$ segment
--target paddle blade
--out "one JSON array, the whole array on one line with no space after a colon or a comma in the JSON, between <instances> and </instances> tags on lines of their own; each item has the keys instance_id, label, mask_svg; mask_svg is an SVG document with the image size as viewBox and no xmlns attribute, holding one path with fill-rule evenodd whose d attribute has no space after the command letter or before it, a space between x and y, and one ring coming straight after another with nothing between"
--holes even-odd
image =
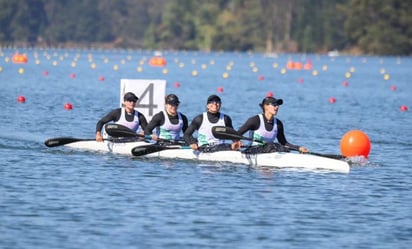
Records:
<instances>
[{"instance_id":1,"label":"paddle blade","mask_svg":"<svg viewBox=\"0 0 412 249\"><path fill-rule=\"evenodd\" d=\"M146 145L134 147L132 150L132 155L135 156L142 156L153 153L169 149L182 149L183 147L179 145L177 145L163 146L154 144L152 145Z\"/></svg>"},{"instance_id":2,"label":"paddle blade","mask_svg":"<svg viewBox=\"0 0 412 249\"><path fill-rule=\"evenodd\" d=\"M71 143L81 141L93 140L91 139L83 139L68 137L59 137L57 138L52 138L45 141L44 144L48 147L55 147Z\"/></svg>"},{"instance_id":3,"label":"paddle blade","mask_svg":"<svg viewBox=\"0 0 412 249\"><path fill-rule=\"evenodd\" d=\"M127 127L119 124L108 124L106 125L105 126L105 130L107 133L109 135L113 137L136 137L139 135Z\"/></svg>"},{"instance_id":4,"label":"paddle blade","mask_svg":"<svg viewBox=\"0 0 412 249\"><path fill-rule=\"evenodd\" d=\"M229 127L221 126L216 126L212 127L212 133L216 138L220 139L237 140L246 139L246 138L240 135L233 129Z\"/></svg>"}]
</instances>

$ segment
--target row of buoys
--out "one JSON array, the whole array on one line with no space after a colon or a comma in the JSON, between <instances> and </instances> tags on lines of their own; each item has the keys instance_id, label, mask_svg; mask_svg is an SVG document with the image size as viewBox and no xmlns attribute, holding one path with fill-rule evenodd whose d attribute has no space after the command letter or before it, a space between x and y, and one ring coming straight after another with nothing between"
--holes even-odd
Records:
<instances>
[{"instance_id":1,"label":"row of buoys","mask_svg":"<svg viewBox=\"0 0 412 249\"><path fill-rule=\"evenodd\" d=\"M28 62L28 59L26 54L21 54L18 53L14 54L12 58L12 62L16 64L24 64Z\"/></svg>"},{"instance_id":2,"label":"row of buoys","mask_svg":"<svg viewBox=\"0 0 412 249\"><path fill-rule=\"evenodd\" d=\"M25 103L26 101L26 100L25 96L21 95L20 94L17 98L17 101L20 103ZM73 105L69 102L68 102L64 104L64 109L68 110L72 110L73 109Z\"/></svg>"}]
</instances>

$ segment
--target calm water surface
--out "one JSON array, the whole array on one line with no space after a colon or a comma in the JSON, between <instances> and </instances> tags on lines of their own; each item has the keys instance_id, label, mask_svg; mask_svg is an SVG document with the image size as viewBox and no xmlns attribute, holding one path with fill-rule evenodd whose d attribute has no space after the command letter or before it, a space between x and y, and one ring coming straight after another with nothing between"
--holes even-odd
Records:
<instances>
[{"instance_id":1,"label":"calm water surface","mask_svg":"<svg viewBox=\"0 0 412 249\"><path fill-rule=\"evenodd\" d=\"M19 50L28 54L29 62L23 65L12 64L10 60L15 50L2 49L0 53L0 102L2 107L0 129L0 248L281 248L409 248L412 243L412 151L411 111L399 111L402 104L412 108L412 58L378 57L331 57L315 55L280 55L274 58L267 58L260 54L180 52L164 53L169 64L164 68L152 68L146 63L153 53L144 51L52 50ZM140 160L122 156L72 151L64 148L46 148L42 143L48 138L62 136L93 138L95 125L99 118L118 105L119 85L122 78L167 79L167 92L175 92L182 101L180 108L190 119L204 110L206 97L222 86L223 111L230 114L237 129L248 117L260 112L258 104L268 91L285 100L278 116L285 124L287 137L290 142L307 146L314 152L339 153L340 138L348 131L361 128L370 137L372 145L369 161L353 166L349 174L295 170L255 169L233 164L195 163L188 161ZM305 62L309 59L313 62L313 70L292 70L282 73L288 59ZM16 102L18 95L26 96L26 104ZM73 110L67 111L63 107L66 102L73 103ZM332 96L338 100L333 104L327 102ZM195 70L199 73L196 77L191 74ZM221 77L228 72L229 78Z\"/></svg>"}]
</instances>

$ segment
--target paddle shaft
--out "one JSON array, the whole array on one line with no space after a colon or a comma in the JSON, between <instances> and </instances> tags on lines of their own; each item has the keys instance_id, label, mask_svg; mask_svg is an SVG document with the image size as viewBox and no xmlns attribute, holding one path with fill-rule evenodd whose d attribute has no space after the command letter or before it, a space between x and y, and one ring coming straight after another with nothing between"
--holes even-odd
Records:
<instances>
[{"instance_id":1,"label":"paddle shaft","mask_svg":"<svg viewBox=\"0 0 412 249\"><path fill-rule=\"evenodd\" d=\"M95 139L87 139L68 137L59 137L57 138L52 138L45 141L44 144L48 147L55 147L65 145L71 143L83 141L95 141ZM106 138L105 140L107 140Z\"/></svg>"},{"instance_id":2,"label":"paddle shaft","mask_svg":"<svg viewBox=\"0 0 412 249\"><path fill-rule=\"evenodd\" d=\"M133 131L127 127L117 124L107 124L105 127L107 134L113 137L137 137L146 138L146 136L141 134L138 134ZM157 141L162 142L173 142L173 141L165 139L162 139L158 138ZM179 142L184 143L183 139L176 142Z\"/></svg>"},{"instance_id":3,"label":"paddle shaft","mask_svg":"<svg viewBox=\"0 0 412 249\"><path fill-rule=\"evenodd\" d=\"M146 145L134 147L132 150L132 155L137 156L142 156L153 153L158 152L165 150L174 149L191 149L191 147L190 146L172 145L161 145L154 144L150 145Z\"/></svg>"},{"instance_id":4,"label":"paddle shaft","mask_svg":"<svg viewBox=\"0 0 412 249\"><path fill-rule=\"evenodd\" d=\"M215 137L221 139L242 140L247 140L257 142L263 144L264 144L264 142L251 138L240 135L233 129L229 127L220 126L216 126L212 128L212 132ZM306 154L308 154L325 157L335 159L342 159L346 158L345 156L341 155L328 154L324 154L313 152L306 152ZM299 149L293 148L288 146L284 146L288 149L296 151L299 151Z\"/></svg>"}]
</instances>

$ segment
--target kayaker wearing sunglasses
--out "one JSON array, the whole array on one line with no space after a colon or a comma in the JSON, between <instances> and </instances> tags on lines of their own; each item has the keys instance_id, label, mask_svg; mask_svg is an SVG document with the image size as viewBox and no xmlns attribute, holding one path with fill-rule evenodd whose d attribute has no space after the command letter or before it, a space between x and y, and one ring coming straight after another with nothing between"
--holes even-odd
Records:
<instances>
[{"instance_id":1,"label":"kayaker wearing sunglasses","mask_svg":"<svg viewBox=\"0 0 412 249\"><path fill-rule=\"evenodd\" d=\"M115 109L110 112L105 116L98 121L96 125L96 141L101 142L103 141L103 139L101 131L104 125L111 122L125 126L132 130L138 132L140 127L142 131L147 125L147 121L144 115L136 110L135 111L135 106L138 98L135 94L131 92L127 92L124 97L123 107Z\"/></svg>"},{"instance_id":2,"label":"kayaker wearing sunglasses","mask_svg":"<svg viewBox=\"0 0 412 249\"><path fill-rule=\"evenodd\" d=\"M185 141L190 145L193 150L198 150L202 152L211 152L231 149L231 144L228 144L223 140L215 138L212 133L212 127L217 126L224 126L228 127L233 128L232 122L231 118L227 115L220 112L220 110L222 103L220 97L216 95L210 95L207 100L207 104L206 105L207 111L200 114L194 118L186 131L185 130L184 137ZM193 133L197 130L197 139L193 137Z\"/></svg>"},{"instance_id":3,"label":"kayaker wearing sunglasses","mask_svg":"<svg viewBox=\"0 0 412 249\"><path fill-rule=\"evenodd\" d=\"M283 123L275 117L277 115L279 108L283 103L283 99L278 99L271 97L265 97L259 105L264 113L262 113L251 117L239 128L237 132L242 135L248 131L249 131L249 138L256 140L247 145L252 146L245 150L245 152L256 153L260 153L280 151L286 151L290 149L305 153L309 151L306 147L290 144L285 137ZM238 140L231 145L237 149L244 145ZM277 139L278 143L275 143Z\"/></svg>"},{"instance_id":4,"label":"kayaker wearing sunglasses","mask_svg":"<svg viewBox=\"0 0 412 249\"><path fill-rule=\"evenodd\" d=\"M168 94L165 98L165 110L161 111L154 115L149 123L145 129L145 135L149 135L151 139L155 141L160 140L163 142L168 141L172 143L180 141L180 134L187 130L188 124L188 120L186 116L182 113L177 111L180 103L179 98L174 94ZM155 128L155 134L152 133Z\"/></svg>"}]
</instances>

